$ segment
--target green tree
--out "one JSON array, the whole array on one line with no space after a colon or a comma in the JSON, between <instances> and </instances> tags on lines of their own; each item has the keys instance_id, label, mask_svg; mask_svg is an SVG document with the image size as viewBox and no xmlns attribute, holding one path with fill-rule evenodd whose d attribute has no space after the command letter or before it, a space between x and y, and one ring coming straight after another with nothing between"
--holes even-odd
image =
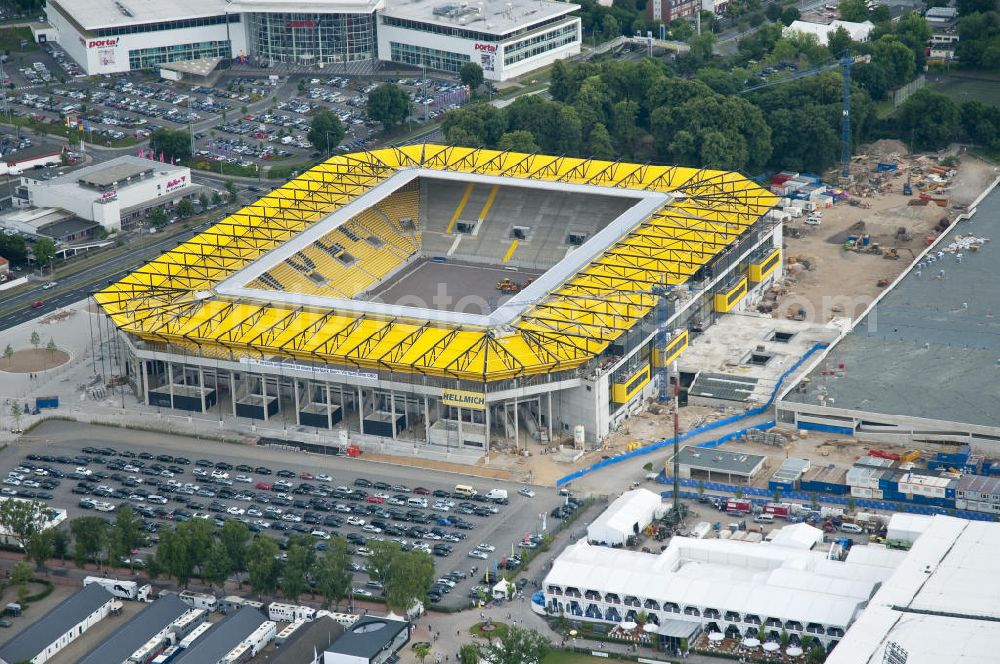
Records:
<instances>
[{"instance_id":1,"label":"green tree","mask_svg":"<svg viewBox=\"0 0 1000 664\"><path fill-rule=\"evenodd\" d=\"M226 580L234 570L224 543L219 539L215 539L210 548L201 572L202 578L212 586L216 586L223 588Z\"/></svg>"},{"instance_id":2,"label":"green tree","mask_svg":"<svg viewBox=\"0 0 1000 664\"><path fill-rule=\"evenodd\" d=\"M589 137L589 144L590 154L594 159L613 160L615 156L615 152L612 144L611 137L605 125L597 122L591 130Z\"/></svg>"},{"instance_id":3,"label":"green tree","mask_svg":"<svg viewBox=\"0 0 1000 664\"><path fill-rule=\"evenodd\" d=\"M46 346L46 350L50 355L59 349L58 348L54 341L51 337Z\"/></svg>"},{"instance_id":4,"label":"green tree","mask_svg":"<svg viewBox=\"0 0 1000 664\"><path fill-rule=\"evenodd\" d=\"M539 664L552 648L550 641L537 631L515 626L511 626L502 631L498 630L496 638L492 639L489 645L482 648L482 659L493 664Z\"/></svg>"},{"instance_id":5,"label":"green tree","mask_svg":"<svg viewBox=\"0 0 1000 664\"><path fill-rule=\"evenodd\" d=\"M478 64L470 61L462 65L459 71L459 77L462 83L469 87L470 91L474 93L484 83L484 75L482 67Z\"/></svg>"},{"instance_id":6,"label":"green tree","mask_svg":"<svg viewBox=\"0 0 1000 664\"><path fill-rule=\"evenodd\" d=\"M1000 149L1000 107L989 105L977 100L970 100L962 104L960 111L962 128L969 141L992 150Z\"/></svg>"},{"instance_id":7,"label":"green tree","mask_svg":"<svg viewBox=\"0 0 1000 664\"><path fill-rule=\"evenodd\" d=\"M104 548L109 528L108 522L99 517L79 517L70 522L70 530L73 536L74 544L74 560L77 565L82 567L87 561L96 559L98 555Z\"/></svg>"},{"instance_id":8,"label":"green tree","mask_svg":"<svg viewBox=\"0 0 1000 664\"><path fill-rule=\"evenodd\" d=\"M481 658L481 654L477 645L470 643L461 646L459 650L459 656L460 664L479 664Z\"/></svg>"},{"instance_id":9,"label":"green tree","mask_svg":"<svg viewBox=\"0 0 1000 664\"><path fill-rule=\"evenodd\" d=\"M339 146L346 134L346 129L337 115L327 110L318 113L312 118L307 138L317 150L330 154Z\"/></svg>"},{"instance_id":10,"label":"green tree","mask_svg":"<svg viewBox=\"0 0 1000 664\"><path fill-rule=\"evenodd\" d=\"M187 131L162 128L153 132L150 136L150 148L158 157L162 152L165 161L169 162L173 160L182 161L190 159L191 155L191 138Z\"/></svg>"},{"instance_id":11,"label":"green tree","mask_svg":"<svg viewBox=\"0 0 1000 664\"><path fill-rule=\"evenodd\" d=\"M396 555L391 562L388 575L385 581L385 601L388 608L405 612L414 606L414 602L424 602L434 579L434 564L431 556L423 551L412 551Z\"/></svg>"},{"instance_id":12,"label":"green tree","mask_svg":"<svg viewBox=\"0 0 1000 664\"><path fill-rule=\"evenodd\" d=\"M369 94L366 106L368 117L382 124L386 130L405 121L410 113L410 102L407 93L395 83L386 83L379 86Z\"/></svg>"},{"instance_id":13,"label":"green tree","mask_svg":"<svg viewBox=\"0 0 1000 664\"><path fill-rule=\"evenodd\" d=\"M29 546L31 541L42 532L45 508L43 504L28 500L4 500L0 505L0 526L8 533L14 544L26 550Z\"/></svg>"},{"instance_id":14,"label":"green tree","mask_svg":"<svg viewBox=\"0 0 1000 664\"><path fill-rule=\"evenodd\" d=\"M500 138L497 144L498 149L507 151L534 154L539 152L539 148L535 141L532 133L525 130L518 130L510 132L504 133Z\"/></svg>"},{"instance_id":15,"label":"green tree","mask_svg":"<svg viewBox=\"0 0 1000 664\"><path fill-rule=\"evenodd\" d=\"M27 558L34 562L37 570L42 570L47 560L52 557L53 547L52 549L53 533L50 529L38 533L28 541L26 552Z\"/></svg>"},{"instance_id":16,"label":"green tree","mask_svg":"<svg viewBox=\"0 0 1000 664\"><path fill-rule=\"evenodd\" d=\"M27 562L22 560L17 563L11 572L10 582L17 590L18 599L22 606L27 604L27 585L30 581L33 575L33 571L31 567Z\"/></svg>"},{"instance_id":17,"label":"green tree","mask_svg":"<svg viewBox=\"0 0 1000 664\"><path fill-rule=\"evenodd\" d=\"M368 543L367 547L371 552L366 563L367 570L370 578L385 585L389 583L391 569L393 562L402 552L400 546L392 541L373 541Z\"/></svg>"},{"instance_id":18,"label":"green tree","mask_svg":"<svg viewBox=\"0 0 1000 664\"><path fill-rule=\"evenodd\" d=\"M869 11L865 0L840 0L839 5L840 18L844 21L855 22L863 22L868 20Z\"/></svg>"},{"instance_id":19,"label":"green tree","mask_svg":"<svg viewBox=\"0 0 1000 664\"><path fill-rule=\"evenodd\" d=\"M304 536L294 540L289 546L287 552L287 560L284 566L281 583L281 590L285 597L293 601L297 601L299 597L307 589L306 576L315 564L315 549L311 537Z\"/></svg>"},{"instance_id":20,"label":"green tree","mask_svg":"<svg viewBox=\"0 0 1000 664\"><path fill-rule=\"evenodd\" d=\"M167 575L174 577L180 586L186 587L190 578L193 573L194 565L189 556L188 542L184 534L176 528L163 531L159 534L160 540L157 546L155 557L158 565Z\"/></svg>"},{"instance_id":21,"label":"green tree","mask_svg":"<svg viewBox=\"0 0 1000 664\"><path fill-rule=\"evenodd\" d=\"M955 140L960 124L960 113L957 105L951 98L924 88L917 91L904 102L897 113L897 118L901 137L909 140L911 150L930 150L942 148Z\"/></svg>"},{"instance_id":22,"label":"green tree","mask_svg":"<svg viewBox=\"0 0 1000 664\"><path fill-rule=\"evenodd\" d=\"M11 365L13 354L14 356L14 351L13 347L8 343L4 350L4 358L8 361L8 365Z\"/></svg>"},{"instance_id":23,"label":"green tree","mask_svg":"<svg viewBox=\"0 0 1000 664\"><path fill-rule=\"evenodd\" d=\"M333 601L338 604L350 595L353 577L349 569L350 557L346 540L339 536L334 536L328 543L328 547L313 566L312 574L316 590L324 599L324 608L328 608Z\"/></svg>"},{"instance_id":24,"label":"green tree","mask_svg":"<svg viewBox=\"0 0 1000 664\"><path fill-rule=\"evenodd\" d=\"M839 57L846 50L850 49L853 43L849 32L843 26L839 26L837 29L828 34L827 47L832 55Z\"/></svg>"},{"instance_id":25,"label":"green tree","mask_svg":"<svg viewBox=\"0 0 1000 664\"><path fill-rule=\"evenodd\" d=\"M51 267L51 263L55 256L56 248L54 241L46 237L41 237L35 241L33 248L33 253L36 262L40 267L49 266Z\"/></svg>"},{"instance_id":26,"label":"green tree","mask_svg":"<svg viewBox=\"0 0 1000 664\"><path fill-rule=\"evenodd\" d=\"M961 16L967 16L976 13L983 13L996 10L998 8L996 0L957 0L956 6Z\"/></svg>"},{"instance_id":27,"label":"green tree","mask_svg":"<svg viewBox=\"0 0 1000 664\"><path fill-rule=\"evenodd\" d=\"M64 562L69 552L71 541L69 534L63 528L59 528L52 531L51 543L53 556L59 559Z\"/></svg>"},{"instance_id":28,"label":"green tree","mask_svg":"<svg viewBox=\"0 0 1000 664\"><path fill-rule=\"evenodd\" d=\"M212 204L216 206L220 205L223 201L221 194L217 190L213 190L211 196L211 200Z\"/></svg>"},{"instance_id":29,"label":"green tree","mask_svg":"<svg viewBox=\"0 0 1000 664\"><path fill-rule=\"evenodd\" d=\"M24 264L27 258L27 250L24 237L20 235L12 235L0 234L0 256L6 257L12 266Z\"/></svg>"},{"instance_id":30,"label":"green tree","mask_svg":"<svg viewBox=\"0 0 1000 664\"><path fill-rule=\"evenodd\" d=\"M780 17L781 23L786 26L790 26L795 21L801 19L801 14L798 8L794 6L787 6L782 11Z\"/></svg>"},{"instance_id":31,"label":"green tree","mask_svg":"<svg viewBox=\"0 0 1000 664\"><path fill-rule=\"evenodd\" d=\"M132 559L132 552L146 545L147 541L145 534L141 517L133 511L130 506L126 505L118 510L112 530L115 538L116 550L111 553L117 561L126 558Z\"/></svg>"},{"instance_id":32,"label":"green tree","mask_svg":"<svg viewBox=\"0 0 1000 664\"><path fill-rule=\"evenodd\" d=\"M415 656L422 664L430 653L431 649L429 643L425 642L419 642L413 646L413 652Z\"/></svg>"},{"instance_id":33,"label":"green tree","mask_svg":"<svg viewBox=\"0 0 1000 664\"><path fill-rule=\"evenodd\" d=\"M226 180L225 184L225 188L228 193L230 202L235 201L237 196L237 192L235 184L232 180Z\"/></svg>"},{"instance_id":34,"label":"green tree","mask_svg":"<svg viewBox=\"0 0 1000 664\"><path fill-rule=\"evenodd\" d=\"M248 545L251 539L251 532L244 523L232 519L226 521L219 531L218 536L224 547L233 572L239 581L239 574L245 572L247 567L247 555Z\"/></svg>"},{"instance_id":35,"label":"green tree","mask_svg":"<svg viewBox=\"0 0 1000 664\"><path fill-rule=\"evenodd\" d=\"M194 211L193 203L187 198L182 198L177 204L177 211L181 218L187 218L193 215Z\"/></svg>"},{"instance_id":36,"label":"green tree","mask_svg":"<svg viewBox=\"0 0 1000 664\"><path fill-rule=\"evenodd\" d=\"M247 553L248 581L250 585L259 596L272 595L277 588L281 570L280 562L277 557L279 552L278 543L272 538L265 535L260 535L248 546Z\"/></svg>"},{"instance_id":37,"label":"green tree","mask_svg":"<svg viewBox=\"0 0 1000 664\"><path fill-rule=\"evenodd\" d=\"M41 344L41 340L40 336L37 331L33 331L30 337L30 342L37 351L39 345Z\"/></svg>"},{"instance_id":38,"label":"green tree","mask_svg":"<svg viewBox=\"0 0 1000 664\"><path fill-rule=\"evenodd\" d=\"M625 153L629 155L633 153L636 141L639 135L638 121L639 104L632 100L624 100L614 104L612 108L612 130L615 141Z\"/></svg>"},{"instance_id":39,"label":"green tree","mask_svg":"<svg viewBox=\"0 0 1000 664\"><path fill-rule=\"evenodd\" d=\"M168 216L162 207L155 207L149 214L149 218L150 224L155 228L159 229L167 225L168 221Z\"/></svg>"}]
</instances>

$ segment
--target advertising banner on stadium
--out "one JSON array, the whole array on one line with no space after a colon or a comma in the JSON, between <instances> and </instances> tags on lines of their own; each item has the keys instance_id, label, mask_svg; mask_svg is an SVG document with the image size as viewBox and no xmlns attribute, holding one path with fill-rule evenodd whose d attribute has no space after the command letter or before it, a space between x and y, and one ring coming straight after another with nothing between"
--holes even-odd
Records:
<instances>
[{"instance_id":1,"label":"advertising banner on stadium","mask_svg":"<svg viewBox=\"0 0 1000 664\"><path fill-rule=\"evenodd\" d=\"M458 390L450 390L446 389L442 390L441 403L448 406L481 410L486 410L486 398L484 393Z\"/></svg>"}]
</instances>

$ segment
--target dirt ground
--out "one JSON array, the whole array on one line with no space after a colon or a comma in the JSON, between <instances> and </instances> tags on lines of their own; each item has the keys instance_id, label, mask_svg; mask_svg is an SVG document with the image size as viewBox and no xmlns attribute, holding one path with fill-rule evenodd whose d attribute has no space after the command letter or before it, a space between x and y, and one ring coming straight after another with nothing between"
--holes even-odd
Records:
<instances>
[{"instance_id":1,"label":"dirt ground","mask_svg":"<svg viewBox=\"0 0 1000 664\"><path fill-rule=\"evenodd\" d=\"M45 349L23 349L14 352L13 356L9 359L0 359L0 371L11 373L22 373L39 372L57 367L66 363L70 358L69 354L61 350L49 351Z\"/></svg>"},{"instance_id":2,"label":"dirt ground","mask_svg":"<svg viewBox=\"0 0 1000 664\"><path fill-rule=\"evenodd\" d=\"M914 197L901 194L906 176L902 172L892 180L892 191L861 199L872 206L868 209L843 204L824 210L821 226L806 225L803 218L791 220L786 228L800 234L798 238L785 235L785 247L787 272L782 295L775 310L776 315L789 316L804 309L806 321L823 323L840 316L855 318L883 291L880 280L890 283L907 268L926 244L926 239L943 216L952 220L974 200L997 175L992 165L964 155L949 192L949 206L944 208L934 205L910 206L906 203ZM899 260L887 260L883 256L845 251L841 246L849 234L863 232L871 234L871 242L885 249L897 248ZM897 239L896 231L902 227L911 239L904 241ZM892 154L891 141L890 146L883 151ZM857 228L862 221L865 229Z\"/></svg>"}]
</instances>

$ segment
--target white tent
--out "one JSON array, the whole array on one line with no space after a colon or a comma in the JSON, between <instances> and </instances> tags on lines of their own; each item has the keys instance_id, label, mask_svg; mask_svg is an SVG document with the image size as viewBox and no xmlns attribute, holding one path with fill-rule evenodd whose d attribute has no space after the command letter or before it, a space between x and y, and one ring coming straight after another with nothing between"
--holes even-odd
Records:
<instances>
[{"instance_id":1,"label":"white tent","mask_svg":"<svg viewBox=\"0 0 1000 664\"><path fill-rule=\"evenodd\" d=\"M493 586L492 593L494 599L508 599L515 591L515 586L505 579L501 579L498 583Z\"/></svg>"},{"instance_id":2,"label":"white tent","mask_svg":"<svg viewBox=\"0 0 1000 664\"><path fill-rule=\"evenodd\" d=\"M870 21L854 22L835 20L828 24L796 20L784 29L783 33L786 37L794 33L814 35L820 45L827 45L829 34L835 32L840 28L844 28L850 36L852 40L860 42L868 42L874 26Z\"/></svg>"},{"instance_id":3,"label":"white tent","mask_svg":"<svg viewBox=\"0 0 1000 664\"><path fill-rule=\"evenodd\" d=\"M616 545L624 545L629 536L636 534L651 523L657 511L661 509L662 503L660 495L646 489L641 488L624 493L611 504L587 529L587 541L597 544Z\"/></svg>"},{"instance_id":4,"label":"white tent","mask_svg":"<svg viewBox=\"0 0 1000 664\"><path fill-rule=\"evenodd\" d=\"M823 531L805 523L798 523L789 525L782 527L774 532L770 542L774 545L808 550L812 548L823 541Z\"/></svg>"}]
</instances>

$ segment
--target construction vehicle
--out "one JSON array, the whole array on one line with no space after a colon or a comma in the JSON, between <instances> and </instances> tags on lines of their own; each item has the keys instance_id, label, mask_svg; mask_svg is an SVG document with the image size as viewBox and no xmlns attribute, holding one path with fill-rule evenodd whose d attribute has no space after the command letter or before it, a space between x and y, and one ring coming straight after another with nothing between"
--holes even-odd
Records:
<instances>
[{"instance_id":1,"label":"construction vehicle","mask_svg":"<svg viewBox=\"0 0 1000 664\"><path fill-rule=\"evenodd\" d=\"M514 282L508 278L505 278L496 283L496 289L503 293L516 293L520 291L521 287L518 283Z\"/></svg>"},{"instance_id":2,"label":"construction vehicle","mask_svg":"<svg viewBox=\"0 0 1000 664\"><path fill-rule=\"evenodd\" d=\"M897 248L888 248L883 254L883 259L895 260L899 260L900 257Z\"/></svg>"},{"instance_id":3,"label":"construction vehicle","mask_svg":"<svg viewBox=\"0 0 1000 664\"><path fill-rule=\"evenodd\" d=\"M912 195L911 176L910 172L908 170L907 174L907 178L906 182L903 186L902 193L908 196Z\"/></svg>"}]
</instances>

